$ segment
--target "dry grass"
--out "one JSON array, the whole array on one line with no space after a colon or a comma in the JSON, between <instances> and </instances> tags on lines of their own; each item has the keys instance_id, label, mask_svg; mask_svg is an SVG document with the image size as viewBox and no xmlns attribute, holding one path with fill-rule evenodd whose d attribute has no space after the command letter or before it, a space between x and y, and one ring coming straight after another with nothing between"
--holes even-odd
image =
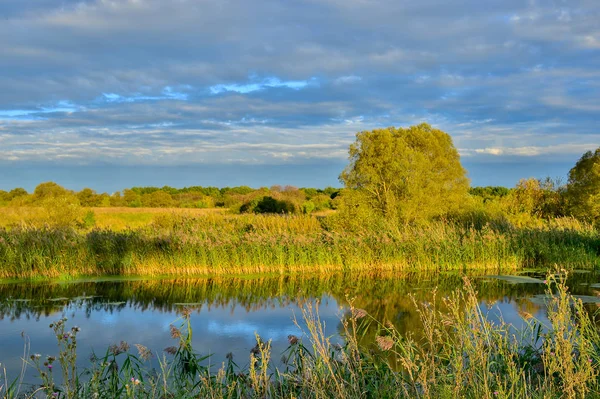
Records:
<instances>
[{"instance_id":1,"label":"dry grass","mask_svg":"<svg viewBox=\"0 0 600 399\"><path fill-rule=\"evenodd\" d=\"M133 229L146 226L150 224L155 220L157 216L162 217L167 216L180 215L194 217L222 214L228 210L221 208L210 208L206 209L190 208L141 208L119 207L105 207L103 208L90 208L94 213L97 227L115 230L124 230L129 228Z\"/></svg>"},{"instance_id":2,"label":"dry grass","mask_svg":"<svg viewBox=\"0 0 600 399\"><path fill-rule=\"evenodd\" d=\"M199 216L218 213L224 213L228 210L224 208L142 208L120 207L97 207L93 208L89 208L97 215L116 214L121 214L125 213L130 214L171 214L184 215Z\"/></svg>"}]
</instances>

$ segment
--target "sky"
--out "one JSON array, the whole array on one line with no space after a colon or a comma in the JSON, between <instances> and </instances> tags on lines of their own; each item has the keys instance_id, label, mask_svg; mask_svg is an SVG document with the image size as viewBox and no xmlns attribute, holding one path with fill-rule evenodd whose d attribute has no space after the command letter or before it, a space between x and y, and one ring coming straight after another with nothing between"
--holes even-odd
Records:
<instances>
[{"instance_id":1,"label":"sky","mask_svg":"<svg viewBox=\"0 0 600 399\"><path fill-rule=\"evenodd\" d=\"M0 0L0 189L23 187L30 190L43 181L53 180L73 190L87 187L109 192L132 186L247 185L256 187L276 184L319 187L340 186L338 175L347 163L347 150L358 131L426 122L450 134L474 185L514 185L521 177L564 177L582 154L600 146L600 2L596 0L535 1L513 0L252 0Z\"/></svg>"}]
</instances>

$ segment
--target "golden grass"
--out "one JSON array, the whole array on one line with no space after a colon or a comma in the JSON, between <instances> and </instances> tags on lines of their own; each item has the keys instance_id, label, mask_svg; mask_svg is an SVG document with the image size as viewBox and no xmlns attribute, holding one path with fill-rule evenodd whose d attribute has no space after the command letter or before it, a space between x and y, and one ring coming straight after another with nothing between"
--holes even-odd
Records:
<instances>
[{"instance_id":1,"label":"golden grass","mask_svg":"<svg viewBox=\"0 0 600 399\"><path fill-rule=\"evenodd\" d=\"M96 226L100 228L105 228L113 230L123 230L129 228L133 229L146 226L153 222L157 216L166 216L179 215L197 217L211 215L223 214L226 210L222 208L210 208L206 209L188 208L140 208L118 207L106 207L104 208L89 208L95 213Z\"/></svg>"},{"instance_id":2,"label":"golden grass","mask_svg":"<svg viewBox=\"0 0 600 399\"><path fill-rule=\"evenodd\" d=\"M125 213L130 214L172 214L198 216L219 213L224 213L228 210L224 208L142 208L120 207L96 207L90 208L96 215L113 214L121 214Z\"/></svg>"},{"instance_id":3,"label":"golden grass","mask_svg":"<svg viewBox=\"0 0 600 399\"><path fill-rule=\"evenodd\" d=\"M220 215L226 213L228 209L220 208L210 208L206 209L190 208L141 208L119 207L97 207L93 208L82 208L93 212L96 222L96 226L100 228L106 228L119 231L129 228L133 229L146 226L153 222L157 216L168 216L177 215L195 217L210 215ZM23 224L36 226L42 224L52 222L47 208L41 207L0 207L0 227L4 227Z\"/></svg>"}]
</instances>

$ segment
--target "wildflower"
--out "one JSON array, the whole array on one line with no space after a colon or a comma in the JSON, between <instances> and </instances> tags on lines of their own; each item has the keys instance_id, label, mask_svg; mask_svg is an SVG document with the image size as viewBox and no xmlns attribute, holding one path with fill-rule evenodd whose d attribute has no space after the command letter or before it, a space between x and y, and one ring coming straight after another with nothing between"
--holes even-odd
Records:
<instances>
[{"instance_id":1,"label":"wildflower","mask_svg":"<svg viewBox=\"0 0 600 399\"><path fill-rule=\"evenodd\" d=\"M544 284L548 284L548 281L546 280L543 281Z\"/></svg>"},{"instance_id":2,"label":"wildflower","mask_svg":"<svg viewBox=\"0 0 600 399\"><path fill-rule=\"evenodd\" d=\"M494 391L493 393L495 396L499 395L499 392L498 391Z\"/></svg>"},{"instance_id":3,"label":"wildflower","mask_svg":"<svg viewBox=\"0 0 600 399\"><path fill-rule=\"evenodd\" d=\"M53 364L48 364L48 366L47 366L50 371L51 371L53 366L51 365Z\"/></svg>"}]
</instances>

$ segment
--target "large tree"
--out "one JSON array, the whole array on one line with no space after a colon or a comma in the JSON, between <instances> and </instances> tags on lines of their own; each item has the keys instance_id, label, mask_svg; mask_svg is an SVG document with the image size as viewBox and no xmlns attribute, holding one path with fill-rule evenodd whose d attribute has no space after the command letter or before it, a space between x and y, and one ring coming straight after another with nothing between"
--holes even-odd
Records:
<instances>
[{"instance_id":1,"label":"large tree","mask_svg":"<svg viewBox=\"0 0 600 399\"><path fill-rule=\"evenodd\" d=\"M388 218L398 219L407 222L426 219L444 214L458 207L468 194L469 184L465 170L460 163L460 158L450 136L444 132L425 123L407 128L390 128L359 132L349 150L350 163L340 176L340 180L345 184L346 188L354 190L378 213Z\"/></svg>"},{"instance_id":2,"label":"large tree","mask_svg":"<svg viewBox=\"0 0 600 399\"><path fill-rule=\"evenodd\" d=\"M600 147L593 152L591 151L586 152L569 172L569 178L567 188L567 197L569 209L574 216L590 221L600 222Z\"/></svg>"}]
</instances>

